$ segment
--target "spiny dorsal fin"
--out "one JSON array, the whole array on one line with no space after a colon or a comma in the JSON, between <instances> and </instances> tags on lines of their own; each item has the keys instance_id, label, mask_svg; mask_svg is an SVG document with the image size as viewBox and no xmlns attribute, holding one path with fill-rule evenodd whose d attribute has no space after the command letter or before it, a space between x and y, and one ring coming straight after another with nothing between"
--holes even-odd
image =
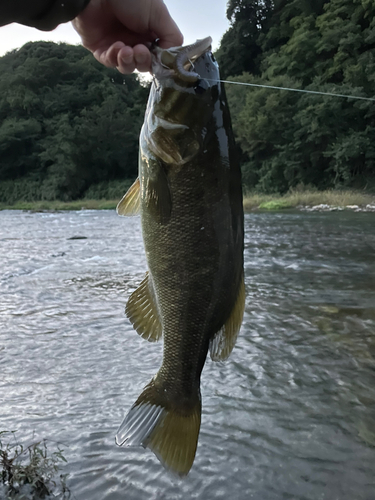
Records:
<instances>
[{"instance_id":1,"label":"spiny dorsal fin","mask_svg":"<svg viewBox=\"0 0 375 500\"><path fill-rule=\"evenodd\" d=\"M201 417L201 408L200 399L198 394L195 402L189 410L180 411L173 408L164 406L169 393L155 389L154 378L145 388L123 421L116 435L116 441L117 445L149 447L166 468L181 477L187 475L194 461L197 446Z\"/></svg>"},{"instance_id":2,"label":"spiny dorsal fin","mask_svg":"<svg viewBox=\"0 0 375 500\"><path fill-rule=\"evenodd\" d=\"M242 276L236 301L232 311L228 319L221 329L216 333L214 337L210 342L210 356L213 361L222 361L228 358L235 344L241 325L244 312L245 302L245 291L244 278Z\"/></svg>"},{"instance_id":3,"label":"spiny dorsal fin","mask_svg":"<svg viewBox=\"0 0 375 500\"><path fill-rule=\"evenodd\" d=\"M162 328L156 303L156 299L152 283L147 272L145 277L139 286L131 295L126 306L125 312L138 334L143 338L150 341L157 341L161 338L162 332Z\"/></svg>"},{"instance_id":4,"label":"spiny dorsal fin","mask_svg":"<svg viewBox=\"0 0 375 500\"><path fill-rule=\"evenodd\" d=\"M139 214L140 208L140 182L138 177L118 204L116 208L118 215L127 216L134 216Z\"/></svg>"}]
</instances>

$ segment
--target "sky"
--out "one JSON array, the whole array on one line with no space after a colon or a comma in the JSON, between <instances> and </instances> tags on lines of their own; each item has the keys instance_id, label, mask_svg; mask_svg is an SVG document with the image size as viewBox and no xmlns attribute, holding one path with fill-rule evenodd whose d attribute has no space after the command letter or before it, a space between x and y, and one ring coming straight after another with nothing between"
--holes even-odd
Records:
<instances>
[{"instance_id":1,"label":"sky","mask_svg":"<svg viewBox=\"0 0 375 500\"><path fill-rule=\"evenodd\" d=\"M220 39L229 26L228 20L226 18L226 8L227 0L188 0L164 0L172 16L178 25L184 36L184 44L194 43L196 40L211 36L213 40L213 50L217 49L220 43ZM74 44L80 43L80 39L72 27L70 23L58 26L53 32L47 32L39 31L35 29L16 24L12 24L4 27L0 27L0 57L9 51L20 47L29 41L35 41L44 40Z\"/></svg>"}]
</instances>

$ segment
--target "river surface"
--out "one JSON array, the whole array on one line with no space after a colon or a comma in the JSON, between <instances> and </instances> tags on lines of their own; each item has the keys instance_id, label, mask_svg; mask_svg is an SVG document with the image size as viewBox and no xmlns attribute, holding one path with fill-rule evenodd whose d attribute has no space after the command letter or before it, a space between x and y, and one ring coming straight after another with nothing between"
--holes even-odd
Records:
<instances>
[{"instance_id":1,"label":"river surface","mask_svg":"<svg viewBox=\"0 0 375 500\"><path fill-rule=\"evenodd\" d=\"M87 211L60 213L30 213L6 210L0 213L0 429L17 430L19 441L45 438L63 443L68 485L75 500L177 500L193 499L317 500L375 500L375 213L254 213L246 215L245 267L247 296L244 322L235 348L227 363L214 363L208 358L202 377L203 414L197 456L189 476L181 481L165 471L150 450L118 448L113 441L117 428L131 405L160 365L162 345L144 342L134 331L123 313L127 298L142 280L146 265L138 218L119 218L113 211Z\"/></svg>"}]
</instances>

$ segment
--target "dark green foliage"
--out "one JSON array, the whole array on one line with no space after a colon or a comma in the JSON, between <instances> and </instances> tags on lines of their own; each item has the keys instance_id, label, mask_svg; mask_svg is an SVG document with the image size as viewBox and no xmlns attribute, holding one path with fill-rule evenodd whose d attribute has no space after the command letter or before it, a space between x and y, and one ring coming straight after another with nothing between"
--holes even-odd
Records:
<instances>
[{"instance_id":1,"label":"dark green foliage","mask_svg":"<svg viewBox=\"0 0 375 500\"><path fill-rule=\"evenodd\" d=\"M99 64L88 51L81 47L45 42L27 43L19 50L6 54L0 61L0 202L11 202L18 200L52 199L69 200L83 197L90 186L105 181L135 178L137 174L138 138L143 119L148 90L140 85L135 75L124 76Z\"/></svg>"},{"instance_id":2,"label":"dark green foliage","mask_svg":"<svg viewBox=\"0 0 375 500\"><path fill-rule=\"evenodd\" d=\"M136 177L139 133L143 119L148 89L141 86L134 75L124 77L115 70L104 68L84 48L46 42L31 43L0 58L0 202L13 203L19 200L68 200L80 198L109 198L121 196L129 182ZM232 22L216 54L223 78L236 77L239 81L370 97L375 97L375 2L366 0L228 0L227 17ZM360 188L375 185L375 106L372 102L228 85L227 90L235 133L240 150L245 188L268 192L284 192L300 184L324 188L348 186Z\"/></svg>"},{"instance_id":3,"label":"dark green foliage","mask_svg":"<svg viewBox=\"0 0 375 500\"><path fill-rule=\"evenodd\" d=\"M223 36L220 47L215 54L221 69L221 75L223 79L230 75L238 75L245 71L255 74L259 73L260 69L259 64L259 57L261 53L260 38L268 19L272 4L272 0L229 0L227 8L227 17L231 22L231 27Z\"/></svg>"},{"instance_id":4,"label":"dark green foliage","mask_svg":"<svg viewBox=\"0 0 375 500\"><path fill-rule=\"evenodd\" d=\"M0 431L0 492L1 498L12 499L27 499L40 500L57 494L63 500L71 498L70 491L66 484L66 475L62 475L58 478L61 463L66 461L59 446L57 446L57 450L51 453L47 446L47 440L40 441L27 446L25 446L17 441L15 432Z\"/></svg>"},{"instance_id":5,"label":"dark green foliage","mask_svg":"<svg viewBox=\"0 0 375 500\"><path fill-rule=\"evenodd\" d=\"M133 181L129 179L122 181L117 180L107 181L103 181L96 184L92 184L85 192L85 198L89 200L103 200L101 199L110 200L120 200L131 186Z\"/></svg>"},{"instance_id":6,"label":"dark green foliage","mask_svg":"<svg viewBox=\"0 0 375 500\"><path fill-rule=\"evenodd\" d=\"M243 175L246 188L269 192L284 192L293 187L303 184L320 188L349 186L358 187L374 184L375 174L375 110L374 102L322 96L267 89L226 86L232 113L233 124L237 141L243 153ZM266 20L257 39L260 51L257 57L258 70L252 71L243 63L241 73L237 67L233 75L243 74L238 81L367 97L375 97L375 3L368 0L333 0L327 1L275 0L272 9L267 10ZM225 65L225 57L220 61ZM250 25L253 14L249 18Z\"/></svg>"}]
</instances>

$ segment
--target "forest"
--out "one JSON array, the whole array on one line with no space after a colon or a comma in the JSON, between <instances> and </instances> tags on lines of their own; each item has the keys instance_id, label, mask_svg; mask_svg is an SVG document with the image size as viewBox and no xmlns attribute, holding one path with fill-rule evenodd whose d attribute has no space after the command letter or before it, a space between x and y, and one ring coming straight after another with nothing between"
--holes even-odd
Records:
<instances>
[{"instance_id":1,"label":"forest","mask_svg":"<svg viewBox=\"0 0 375 500\"><path fill-rule=\"evenodd\" d=\"M227 14L232 26L223 37L217 56L221 69L222 77L243 82L364 97L375 99L375 3L371 0L256 0L229 0ZM375 190L375 102L267 89L228 85L227 89L236 139L242 154L242 168L245 187L261 192L283 193L299 184L320 189L350 187Z\"/></svg>"},{"instance_id":2,"label":"forest","mask_svg":"<svg viewBox=\"0 0 375 500\"><path fill-rule=\"evenodd\" d=\"M7 53L0 61L0 202L11 203L21 200L60 200L67 201L85 197L94 198L120 198L137 175L138 153L138 140L149 90L141 85L136 75L125 76L112 69L104 68L84 47L48 42L27 43L19 50Z\"/></svg>"},{"instance_id":3,"label":"forest","mask_svg":"<svg viewBox=\"0 0 375 500\"><path fill-rule=\"evenodd\" d=\"M149 87L135 75L124 76L99 64L85 48L50 42L31 42L0 58L0 202L10 204L20 200L43 200L108 199L120 197L137 174L138 138L143 119ZM228 0L227 11L230 27L223 37L216 55L223 79L252 84L318 91L375 99L375 2L367 0ZM316 189L349 188L375 190L375 102L371 101L227 84L226 88L242 170L245 190L262 193L284 193L299 186Z\"/></svg>"}]
</instances>

